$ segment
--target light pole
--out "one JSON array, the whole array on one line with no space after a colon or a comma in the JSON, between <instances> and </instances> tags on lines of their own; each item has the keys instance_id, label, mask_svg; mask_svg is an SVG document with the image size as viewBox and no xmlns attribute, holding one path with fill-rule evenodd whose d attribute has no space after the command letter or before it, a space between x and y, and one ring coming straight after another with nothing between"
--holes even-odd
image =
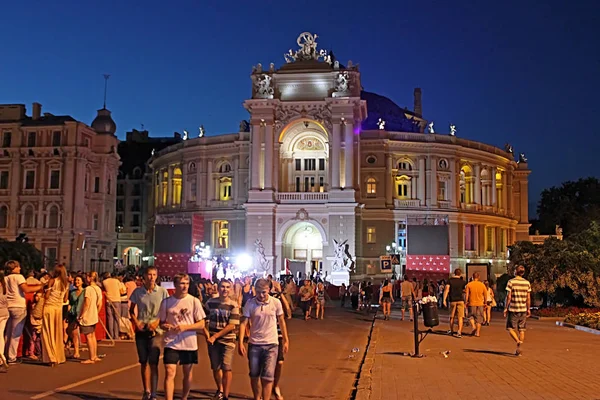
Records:
<instances>
[{"instance_id":1,"label":"light pole","mask_svg":"<svg viewBox=\"0 0 600 400\"><path fill-rule=\"evenodd\" d=\"M400 254L398 246L396 242L392 242L391 244L386 246L386 251L389 255L396 256L399 261L399 259ZM392 264L392 275L391 280L393 281L397 279L397 277L395 265Z\"/></svg>"}]
</instances>

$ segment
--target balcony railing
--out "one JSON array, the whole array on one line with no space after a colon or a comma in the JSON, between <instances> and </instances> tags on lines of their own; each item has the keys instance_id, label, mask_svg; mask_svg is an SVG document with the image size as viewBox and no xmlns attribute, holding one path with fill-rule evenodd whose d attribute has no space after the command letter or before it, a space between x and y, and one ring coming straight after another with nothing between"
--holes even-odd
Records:
<instances>
[{"instance_id":1,"label":"balcony railing","mask_svg":"<svg viewBox=\"0 0 600 400\"><path fill-rule=\"evenodd\" d=\"M443 208L445 209L450 208L451 204L451 201L447 200L438 200L438 206L439 208Z\"/></svg>"},{"instance_id":2,"label":"balcony railing","mask_svg":"<svg viewBox=\"0 0 600 400\"><path fill-rule=\"evenodd\" d=\"M397 208L416 208L420 207L420 200L418 199L394 199L394 207Z\"/></svg>"},{"instance_id":3,"label":"balcony railing","mask_svg":"<svg viewBox=\"0 0 600 400\"><path fill-rule=\"evenodd\" d=\"M229 207L233 207L233 200L213 200L210 202L210 206L213 207L225 207L223 208Z\"/></svg>"},{"instance_id":4,"label":"balcony railing","mask_svg":"<svg viewBox=\"0 0 600 400\"><path fill-rule=\"evenodd\" d=\"M282 192L277 194L277 201L283 203L301 203L306 202L319 203L323 203L328 202L329 198L329 193L325 192Z\"/></svg>"}]
</instances>

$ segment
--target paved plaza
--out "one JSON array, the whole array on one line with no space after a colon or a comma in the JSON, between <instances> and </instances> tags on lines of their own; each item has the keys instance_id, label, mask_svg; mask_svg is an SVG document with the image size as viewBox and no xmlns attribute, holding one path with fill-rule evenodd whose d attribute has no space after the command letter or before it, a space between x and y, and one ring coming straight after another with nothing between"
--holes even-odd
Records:
<instances>
[{"instance_id":1,"label":"paved plaza","mask_svg":"<svg viewBox=\"0 0 600 400\"><path fill-rule=\"evenodd\" d=\"M447 316L442 313L442 324L422 341L421 352L427 356L421 359L413 359L403 354L413 351L412 323L399 320L399 311L394 310L391 321L381 321L379 314L373 326L373 317L328 306L326 319L305 321L295 318L289 321L291 348L287 357L281 386L285 399L351 399L355 379L361 365L372 326L372 337L361 371L358 391L354 394L357 400L410 399L600 399L600 371L597 367L597 360L600 355L600 336L559 327L552 322L530 320L523 357L513 356L514 346L504 328L504 322L497 313L491 327L483 327L481 339L464 335L462 339L445 336ZM22 364L12 367L8 374L0 374L0 399L139 399L141 395L139 374L134 344L120 342L114 347L101 346L100 352L107 355L101 363L86 366L72 361L54 368L39 365ZM204 341L200 338L200 363L194 370L193 398L208 399L214 392ZM251 394L246 361L236 354L231 399L249 399ZM448 358L439 353L450 350ZM162 389L163 365L159 389Z\"/></svg>"},{"instance_id":2,"label":"paved plaza","mask_svg":"<svg viewBox=\"0 0 600 400\"><path fill-rule=\"evenodd\" d=\"M506 332L501 313L493 314L491 327L482 327L481 338L463 335L471 332L471 327L464 327L462 339L446 336L448 318L444 313L441 317L442 323L421 342L421 353L426 356L418 360L402 354L413 351L413 339L412 322L400 321L400 312L394 309L391 321L376 320L367 358L362 370L358 399L384 400L409 399L417 400L460 399L600 399L600 370L597 365L600 354L600 336L556 326L554 322L528 320L528 329L522 357L514 356L515 345ZM450 351L447 358L440 353Z\"/></svg>"}]
</instances>

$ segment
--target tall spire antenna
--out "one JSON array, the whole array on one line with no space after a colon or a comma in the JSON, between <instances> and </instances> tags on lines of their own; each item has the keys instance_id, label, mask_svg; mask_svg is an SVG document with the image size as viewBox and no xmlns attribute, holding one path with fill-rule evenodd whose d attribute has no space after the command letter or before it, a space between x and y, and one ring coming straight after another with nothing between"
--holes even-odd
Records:
<instances>
[{"instance_id":1,"label":"tall spire antenna","mask_svg":"<svg viewBox=\"0 0 600 400\"><path fill-rule=\"evenodd\" d=\"M104 101L103 108L106 109L106 105L107 89L107 84L109 77L110 79L110 74L103 74L105 80L104 91Z\"/></svg>"}]
</instances>

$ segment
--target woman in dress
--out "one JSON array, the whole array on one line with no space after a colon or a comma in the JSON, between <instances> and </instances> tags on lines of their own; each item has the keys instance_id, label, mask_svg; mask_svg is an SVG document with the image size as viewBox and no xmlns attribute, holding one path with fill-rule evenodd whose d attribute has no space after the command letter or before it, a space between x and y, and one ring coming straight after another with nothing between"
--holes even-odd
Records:
<instances>
[{"instance_id":1,"label":"woman in dress","mask_svg":"<svg viewBox=\"0 0 600 400\"><path fill-rule=\"evenodd\" d=\"M62 306L68 301L68 295L69 283L66 268L62 264L55 266L48 285L49 289L46 290L42 324L42 361L52 366L66 362L64 344L64 332Z\"/></svg>"},{"instance_id":2,"label":"woman in dress","mask_svg":"<svg viewBox=\"0 0 600 400\"><path fill-rule=\"evenodd\" d=\"M321 321L324 317L325 299L325 294L326 294L324 286L322 282L317 283L316 296L316 319L321 319Z\"/></svg>"},{"instance_id":3,"label":"woman in dress","mask_svg":"<svg viewBox=\"0 0 600 400\"><path fill-rule=\"evenodd\" d=\"M495 305L495 300L493 288L492 289L489 285L489 281L486 280L484 283L486 287L486 301L484 309L484 325L485 325L489 326L491 321L491 313L492 309Z\"/></svg>"},{"instance_id":4,"label":"woman in dress","mask_svg":"<svg viewBox=\"0 0 600 400\"><path fill-rule=\"evenodd\" d=\"M384 320L389 320L391 312L391 305L394 301L392 291L392 286L390 282L386 279L381 287L380 291L379 304L382 305Z\"/></svg>"}]
</instances>

